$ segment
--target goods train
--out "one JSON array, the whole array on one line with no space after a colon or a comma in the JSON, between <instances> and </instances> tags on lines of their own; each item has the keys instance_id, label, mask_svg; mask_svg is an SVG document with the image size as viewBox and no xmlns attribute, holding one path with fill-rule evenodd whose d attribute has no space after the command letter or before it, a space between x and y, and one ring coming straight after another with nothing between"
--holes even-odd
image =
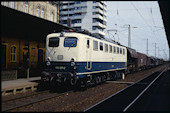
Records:
<instances>
[{"instance_id":1,"label":"goods train","mask_svg":"<svg viewBox=\"0 0 170 113\"><path fill-rule=\"evenodd\" d=\"M155 65L155 59L153 60L149 57L130 48L128 48L113 41L104 39L96 35L86 32L78 31L80 32L75 32L72 30L58 33L52 33L47 36L46 41L46 51L45 56L46 66L45 70L41 74L41 84L49 84L53 87L64 86L64 85L85 87L94 84L98 84L107 80L113 80L121 77L125 77L125 74L137 70L146 69L144 68L151 66L151 64ZM154 61L151 63L149 62Z\"/></svg>"}]
</instances>

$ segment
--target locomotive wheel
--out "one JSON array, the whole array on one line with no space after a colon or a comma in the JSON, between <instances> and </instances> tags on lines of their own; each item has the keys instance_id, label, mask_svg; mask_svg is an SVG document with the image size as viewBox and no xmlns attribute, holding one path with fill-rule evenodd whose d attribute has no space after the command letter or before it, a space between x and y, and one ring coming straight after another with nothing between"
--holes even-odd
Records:
<instances>
[{"instance_id":1,"label":"locomotive wheel","mask_svg":"<svg viewBox=\"0 0 170 113\"><path fill-rule=\"evenodd\" d=\"M103 75L101 78L103 83L104 82L106 81L106 75Z\"/></svg>"},{"instance_id":2,"label":"locomotive wheel","mask_svg":"<svg viewBox=\"0 0 170 113\"><path fill-rule=\"evenodd\" d=\"M110 80L116 80L117 78L117 72L114 72L110 74Z\"/></svg>"},{"instance_id":3,"label":"locomotive wheel","mask_svg":"<svg viewBox=\"0 0 170 113\"><path fill-rule=\"evenodd\" d=\"M102 80L101 76L96 76L95 79L95 84L100 84Z\"/></svg>"},{"instance_id":4,"label":"locomotive wheel","mask_svg":"<svg viewBox=\"0 0 170 113\"><path fill-rule=\"evenodd\" d=\"M94 79L95 79L95 85L99 84L98 83L98 79L96 75Z\"/></svg>"}]
</instances>

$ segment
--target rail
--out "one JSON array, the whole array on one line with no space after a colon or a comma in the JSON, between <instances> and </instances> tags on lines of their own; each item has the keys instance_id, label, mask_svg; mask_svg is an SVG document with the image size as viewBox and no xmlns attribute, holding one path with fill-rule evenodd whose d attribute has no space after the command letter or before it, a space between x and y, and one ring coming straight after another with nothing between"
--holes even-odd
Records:
<instances>
[{"instance_id":1,"label":"rail","mask_svg":"<svg viewBox=\"0 0 170 113\"><path fill-rule=\"evenodd\" d=\"M92 106L84 110L84 112L95 111L104 111L104 109L107 111L113 110L112 111L116 110L117 111L121 111L126 112L129 107L139 98L140 98L141 95L144 94L145 91L159 78L166 69L160 69L162 70L158 70L158 71L147 76L142 79L139 80L133 84L132 84L116 93L108 97ZM109 104L113 104L114 105L110 105L113 107L109 107ZM120 100L119 101L119 102L116 101ZM126 101L126 102L124 101L125 99ZM110 110L107 109L109 108ZM158 73L159 71L159 75ZM132 92L133 90L133 94ZM130 92L128 93L126 92ZM131 92L131 95L130 93Z\"/></svg>"},{"instance_id":2,"label":"rail","mask_svg":"<svg viewBox=\"0 0 170 113\"><path fill-rule=\"evenodd\" d=\"M35 104L36 103L42 102L43 101L50 100L50 99L59 97L65 94L67 94L72 91L67 91L69 92L59 93L48 93L43 96L41 95L40 94L44 93L44 92L36 94L37 95L42 96L41 99L39 96L39 100L37 97L34 97L35 95L31 95L23 97L16 99L9 100L2 102L2 107L2 112L7 112L20 108ZM10 104L12 104L12 107L5 107L5 105L3 105L3 104L7 104L10 100L11 101ZM25 103L21 104L20 103L16 105L15 101L16 101L19 100L20 102L24 102ZM25 101L20 99L24 99L28 97L33 97L30 99L28 99ZM29 102L25 102L27 101L31 101ZM45 92L46 94L46 91ZM13 101L15 102L12 102Z\"/></svg>"}]
</instances>

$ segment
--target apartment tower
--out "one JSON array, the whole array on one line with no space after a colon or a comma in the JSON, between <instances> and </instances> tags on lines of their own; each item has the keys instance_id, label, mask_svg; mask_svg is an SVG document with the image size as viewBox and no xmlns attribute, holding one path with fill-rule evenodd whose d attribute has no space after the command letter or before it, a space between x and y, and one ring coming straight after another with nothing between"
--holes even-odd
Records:
<instances>
[{"instance_id":1,"label":"apartment tower","mask_svg":"<svg viewBox=\"0 0 170 113\"><path fill-rule=\"evenodd\" d=\"M105 36L104 29L106 29L106 21L107 23L106 16L106 10L107 6L105 1L61 1L59 7L60 5L60 17L59 19L61 24L75 28L79 29L83 29L87 30L91 33L101 35L99 36L104 37Z\"/></svg>"}]
</instances>

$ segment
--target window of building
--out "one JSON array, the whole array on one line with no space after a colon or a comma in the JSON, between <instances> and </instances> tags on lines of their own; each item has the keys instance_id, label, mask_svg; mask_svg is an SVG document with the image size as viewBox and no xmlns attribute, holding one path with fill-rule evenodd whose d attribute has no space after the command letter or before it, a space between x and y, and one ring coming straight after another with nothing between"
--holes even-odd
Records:
<instances>
[{"instance_id":1,"label":"window of building","mask_svg":"<svg viewBox=\"0 0 170 113\"><path fill-rule=\"evenodd\" d=\"M11 59L10 57L11 62L16 62L16 46L11 46Z\"/></svg>"},{"instance_id":2,"label":"window of building","mask_svg":"<svg viewBox=\"0 0 170 113\"><path fill-rule=\"evenodd\" d=\"M96 12L92 12L93 15L96 15Z\"/></svg>"},{"instance_id":3,"label":"window of building","mask_svg":"<svg viewBox=\"0 0 170 113\"><path fill-rule=\"evenodd\" d=\"M98 51L98 41L93 40L93 50Z\"/></svg>"},{"instance_id":4,"label":"window of building","mask_svg":"<svg viewBox=\"0 0 170 113\"><path fill-rule=\"evenodd\" d=\"M10 8L14 8L14 2L10 2Z\"/></svg>"},{"instance_id":5,"label":"window of building","mask_svg":"<svg viewBox=\"0 0 170 113\"><path fill-rule=\"evenodd\" d=\"M80 1L75 1L75 4L80 4L82 2Z\"/></svg>"},{"instance_id":6,"label":"window of building","mask_svg":"<svg viewBox=\"0 0 170 113\"><path fill-rule=\"evenodd\" d=\"M119 54L119 47L117 47L117 54Z\"/></svg>"},{"instance_id":7,"label":"window of building","mask_svg":"<svg viewBox=\"0 0 170 113\"><path fill-rule=\"evenodd\" d=\"M98 19L97 18L93 18L93 23L98 22Z\"/></svg>"},{"instance_id":8,"label":"window of building","mask_svg":"<svg viewBox=\"0 0 170 113\"><path fill-rule=\"evenodd\" d=\"M116 53L116 48L117 47L113 46L113 53Z\"/></svg>"},{"instance_id":9,"label":"window of building","mask_svg":"<svg viewBox=\"0 0 170 113\"><path fill-rule=\"evenodd\" d=\"M51 12L51 21L54 21L54 12Z\"/></svg>"},{"instance_id":10,"label":"window of building","mask_svg":"<svg viewBox=\"0 0 170 113\"><path fill-rule=\"evenodd\" d=\"M25 13L28 13L28 2L25 2Z\"/></svg>"},{"instance_id":11,"label":"window of building","mask_svg":"<svg viewBox=\"0 0 170 113\"><path fill-rule=\"evenodd\" d=\"M103 51L103 44L104 43L100 42L100 50Z\"/></svg>"},{"instance_id":12,"label":"window of building","mask_svg":"<svg viewBox=\"0 0 170 113\"><path fill-rule=\"evenodd\" d=\"M37 9L37 15L39 18L40 14L40 6L38 6Z\"/></svg>"},{"instance_id":13,"label":"window of building","mask_svg":"<svg viewBox=\"0 0 170 113\"><path fill-rule=\"evenodd\" d=\"M69 9L69 11L74 11L74 8L70 8L72 9Z\"/></svg>"},{"instance_id":14,"label":"window of building","mask_svg":"<svg viewBox=\"0 0 170 113\"><path fill-rule=\"evenodd\" d=\"M109 48L111 54L112 52L112 45L109 45Z\"/></svg>"},{"instance_id":15,"label":"window of building","mask_svg":"<svg viewBox=\"0 0 170 113\"><path fill-rule=\"evenodd\" d=\"M72 20L73 25L75 23L81 23L81 19L75 19L77 20Z\"/></svg>"},{"instance_id":16,"label":"window of building","mask_svg":"<svg viewBox=\"0 0 170 113\"><path fill-rule=\"evenodd\" d=\"M82 8L80 7L75 7L75 10L80 10Z\"/></svg>"},{"instance_id":17,"label":"window of building","mask_svg":"<svg viewBox=\"0 0 170 113\"><path fill-rule=\"evenodd\" d=\"M83 6L80 8L84 9L82 8L87 8L87 6Z\"/></svg>"},{"instance_id":18,"label":"window of building","mask_svg":"<svg viewBox=\"0 0 170 113\"><path fill-rule=\"evenodd\" d=\"M8 6L8 2L3 2L4 4L4 6Z\"/></svg>"},{"instance_id":19,"label":"window of building","mask_svg":"<svg viewBox=\"0 0 170 113\"><path fill-rule=\"evenodd\" d=\"M96 9L96 6L91 7L94 9Z\"/></svg>"},{"instance_id":20,"label":"window of building","mask_svg":"<svg viewBox=\"0 0 170 113\"><path fill-rule=\"evenodd\" d=\"M41 11L41 18L44 18L44 8L42 8Z\"/></svg>"},{"instance_id":21,"label":"window of building","mask_svg":"<svg viewBox=\"0 0 170 113\"><path fill-rule=\"evenodd\" d=\"M36 49L34 48L32 48L32 53L30 57L33 64L34 63L36 62Z\"/></svg>"},{"instance_id":22,"label":"window of building","mask_svg":"<svg viewBox=\"0 0 170 113\"><path fill-rule=\"evenodd\" d=\"M96 30L96 26L92 26L92 29L95 30Z\"/></svg>"},{"instance_id":23,"label":"window of building","mask_svg":"<svg viewBox=\"0 0 170 113\"><path fill-rule=\"evenodd\" d=\"M106 8L108 6L104 4L102 5Z\"/></svg>"},{"instance_id":24,"label":"window of building","mask_svg":"<svg viewBox=\"0 0 170 113\"><path fill-rule=\"evenodd\" d=\"M105 44L105 52L108 52L108 44Z\"/></svg>"}]
</instances>

